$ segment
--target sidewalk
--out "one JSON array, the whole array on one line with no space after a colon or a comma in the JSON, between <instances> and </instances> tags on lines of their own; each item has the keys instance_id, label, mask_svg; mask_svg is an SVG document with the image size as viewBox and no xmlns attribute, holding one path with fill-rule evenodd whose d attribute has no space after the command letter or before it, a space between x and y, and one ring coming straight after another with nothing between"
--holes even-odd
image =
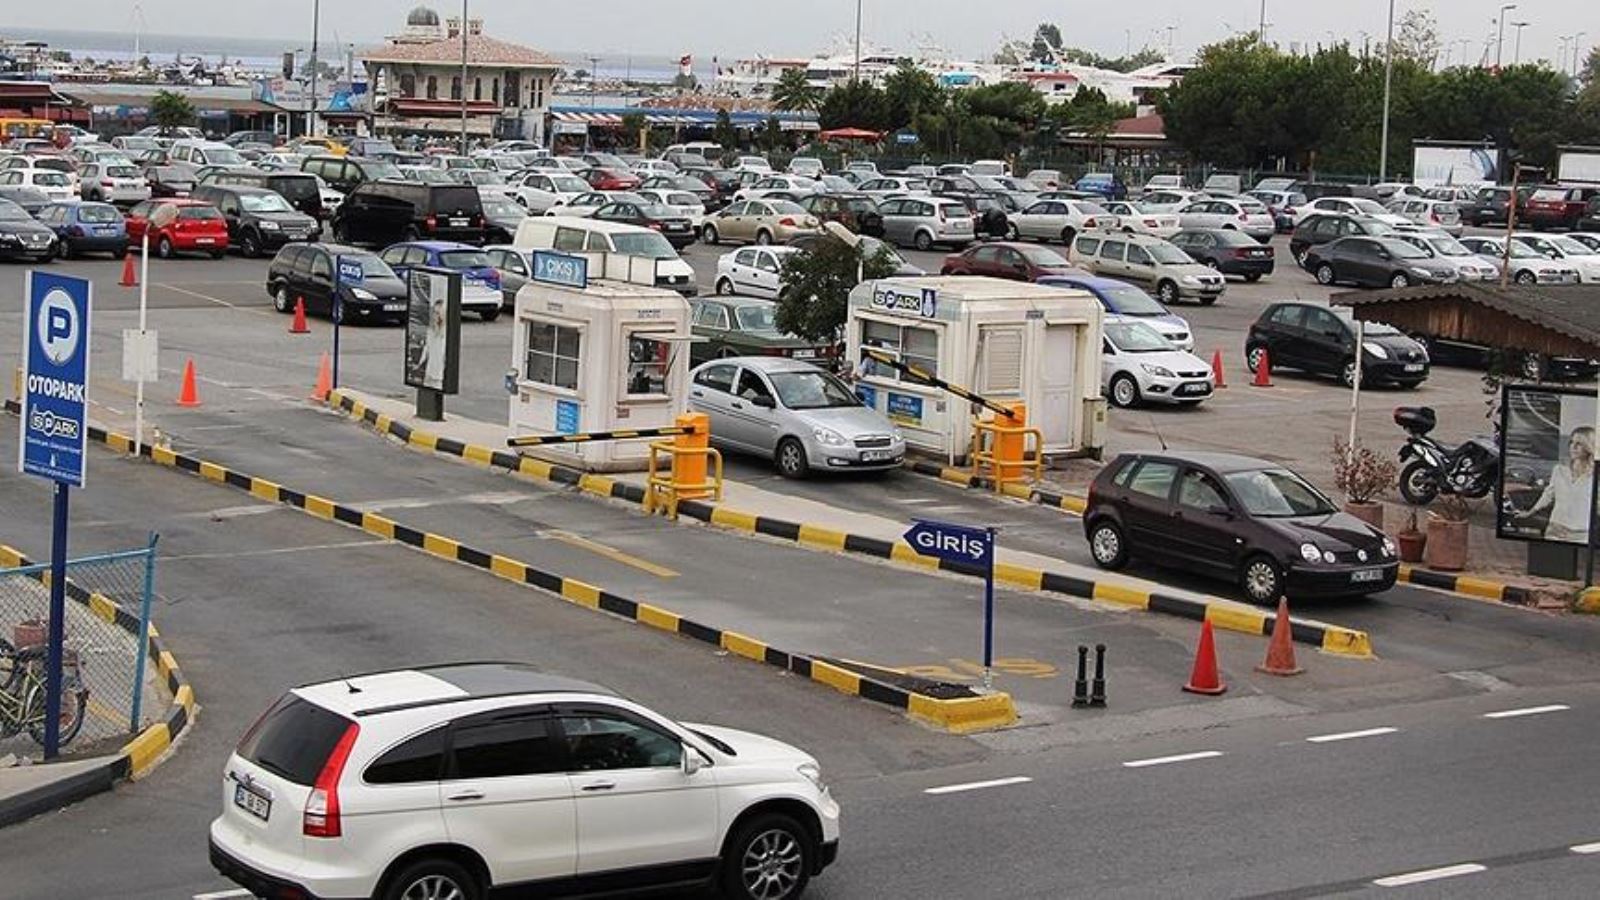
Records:
<instances>
[{"instance_id":1,"label":"sidewalk","mask_svg":"<svg viewBox=\"0 0 1600 900\"><path fill-rule=\"evenodd\" d=\"M67 805L96 794L110 791L120 777L117 772L118 764L126 760L120 754L87 759L77 759L47 764L15 765L0 767L0 828Z\"/></svg>"}]
</instances>

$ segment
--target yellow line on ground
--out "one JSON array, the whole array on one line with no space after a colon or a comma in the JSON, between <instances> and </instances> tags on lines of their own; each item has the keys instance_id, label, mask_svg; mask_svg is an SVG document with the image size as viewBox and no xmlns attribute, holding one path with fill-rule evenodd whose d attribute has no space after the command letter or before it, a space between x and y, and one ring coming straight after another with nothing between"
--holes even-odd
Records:
<instances>
[{"instance_id":1,"label":"yellow line on ground","mask_svg":"<svg viewBox=\"0 0 1600 900\"><path fill-rule=\"evenodd\" d=\"M638 569L661 578L675 578L680 574L672 569L661 566L625 552L574 534L562 531L546 531L546 536L568 545L582 549L624 565Z\"/></svg>"},{"instance_id":2,"label":"yellow line on ground","mask_svg":"<svg viewBox=\"0 0 1600 900\"><path fill-rule=\"evenodd\" d=\"M98 718L119 727L125 727L128 721L126 715L107 706L95 698L91 697L88 702L88 712Z\"/></svg>"}]
</instances>

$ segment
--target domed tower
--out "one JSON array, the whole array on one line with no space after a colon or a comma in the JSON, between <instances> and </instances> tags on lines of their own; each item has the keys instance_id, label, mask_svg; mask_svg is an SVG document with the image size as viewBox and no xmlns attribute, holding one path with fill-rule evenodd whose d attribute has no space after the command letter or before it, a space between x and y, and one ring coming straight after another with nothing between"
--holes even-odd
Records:
<instances>
[{"instance_id":1,"label":"domed tower","mask_svg":"<svg viewBox=\"0 0 1600 900\"><path fill-rule=\"evenodd\" d=\"M418 5L410 11L407 17L404 33L391 39L398 43L420 43L438 40L445 36L441 18L435 10L424 5Z\"/></svg>"}]
</instances>

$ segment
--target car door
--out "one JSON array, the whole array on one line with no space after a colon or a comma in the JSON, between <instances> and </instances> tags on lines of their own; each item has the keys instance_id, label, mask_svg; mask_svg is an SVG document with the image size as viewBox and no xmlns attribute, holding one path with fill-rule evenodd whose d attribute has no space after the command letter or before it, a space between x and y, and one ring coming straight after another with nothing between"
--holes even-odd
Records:
<instances>
[{"instance_id":1,"label":"car door","mask_svg":"<svg viewBox=\"0 0 1600 900\"><path fill-rule=\"evenodd\" d=\"M1173 497L1180 466L1174 462L1156 459L1145 459L1138 463L1126 482L1123 506L1123 520L1130 546L1135 553L1162 558L1172 558L1174 548L1170 532L1172 528Z\"/></svg>"},{"instance_id":2,"label":"car door","mask_svg":"<svg viewBox=\"0 0 1600 900\"><path fill-rule=\"evenodd\" d=\"M1157 277L1157 269L1154 258L1145 247L1130 242L1126 248L1123 272L1125 276L1134 280L1153 283Z\"/></svg>"},{"instance_id":3,"label":"car door","mask_svg":"<svg viewBox=\"0 0 1600 900\"><path fill-rule=\"evenodd\" d=\"M781 276L782 260L771 250L762 249L756 251L755 262L754 281L756 296L772 299L776 299L782 290L782 280Z\"/></svg>"},{"instance_id":4,"label":"car door","mask_svg":"<svg viewBox=\"0 0 1600 900\"><path fill-rule=\"evenodd\" d=\"M1242 541L1236 535L1234 508L1230 506L1224 486L1213 474L1192 466L1186 466L1179 477L1176 502L1172 507L1172 525L1169 532L1174 554L1194 564L1218 571L1233 571Z\"/></svg>"},{"instance_id":5,"label":"car door","mask_svg":"<svg viewBox=\"0 0 1600 900\"><path fill-rule=\"evenodd\" d=\"M242 210L238 195L231 192L221 193L219 198L207 197L203 199L215 201L225 220L230 244L236 246L240 238Z\"/></svg>"},{"instance_id":6,"label":"car door","mask_svg":"<svg viewBox=\"0 0 1600 900\"><path fill-rule=\"evenodd\" d=\"M473 848L489 867L492 880L497 884L568 878L575 874L578 848L578 824L574 790L568 767L565 747L549 707L536 705L476 714L459 719L452 725L446 778L440 785L446 831L452 843Z\"/></svg>"},{"instance_id":7,"label":"car door","mask_svg":"<svg viewBox=\"0 0 1600 900\"><path fill-rule=\"evenodd\" d=\"M1004 249L994 246L983 246L974 250L967 256L969 268L972 274L996 277L1016 277L1013 275L1007 276L1002 274L1000 260Z\"/></svg>"},{"instance_id":8,"label":"car door","mask_svg":"<svg viewBox=\"0 0 1600 900\"><path fill-rule=\"evenodd\" d=\"M775 449L779 430L774 392L761 374L752 368L742 367L737 380L733 397L729 403L729 423L739 443L754 451L770 455Z\"/></svg>"},{"instance_id":9,"label":"car door","mask_svg":"<svg viewBox=\"0 0 1600 900\"><path fill-rule=\"evenodd\" d=\"M1305 334L1305 318L1309 307L1295 303L1283 303L1274 308L1256 332L1266 346L1273 366L1286 366L1296 368L1303 366Z\"/></svg>"},{"instance_id":10,"label":"car door","mask_svg":"<svg viewBox=\"0 0 1600 900\"><path fill-rule=\"evenodd\" d=\"M1102 243L1096 256L1096 273L1113 277L1129 277L1126 259L1127 242L1119 239L1107 239Z\"/></svg>"},{"instance_id":11,"label":"car door","mask_svg":"<svg viewBox=\"0 0 1600 900\"><path fill-rule=\"evenodd\" d=\"M693 411L705 413L709 419L712 442L718 445L748 449L738 439L731 418L731 408L734 387L739 371L739 366L733 363L720 363L707 366L696 373L691 386L688 407Z\"/></svg>"},{"instance_id":12,"label":"car door","mask_svg":"<svg viewBox=\"0 0 1600 900\"><path fill-rule=\"evenodd\" d=\"M330 254L323 249L316 249L311 256L309 274L304 292L307 310L331 315L333 298L333 274Z\"/></svg>"},{"instance_id":13,"label":"car door","mask_svg":"<svg viewBox=\"0 0 1600 900\"><path fill-rule=\"evenodd\" d=\"M1363 286L1385 285L1387 280L1388 254L1376 242L1363 238L1349 238L1329 247L1328 255L1332 258L1341 279L1351 281Z\"/></svg>"},{"instance_id":14,"label":"car door","mask_svg":"<svg viewBox=\"0 0 1600 900\"><path fill-rule=\"evenodd\" d=\"M900 200L885 200L880 203L879 209L883 225L883 239L887 242L898 245L903 245L904 241L903 237L904 231L900 214L904 201Z\"/></svg>"},{"instance_id":15,"label":"car door","mask_svg":"<svg viewBox=\"0 0 1600 900\"><path fill-rule=\"evenodd\" d=\"M1341 373L1345 358L1350 355L1353 341L1343 321L1329 311L1321 308L1307 308L1305 324L1305 339L1302 345L1300 367L1311 372L1336 375Z\"/></svg>"},{"instance_id":16,"label":"car door","mask_svg":"<svg viewBox=\"0 0 1600 900\"><path fill-rule=\"evenodd\" d=\"M746 248L733 252L729 266L729 278L733 284L735 293L745 293L757 290L756 272L757 251L753 248Z\"/></svg>"}]
</instances>

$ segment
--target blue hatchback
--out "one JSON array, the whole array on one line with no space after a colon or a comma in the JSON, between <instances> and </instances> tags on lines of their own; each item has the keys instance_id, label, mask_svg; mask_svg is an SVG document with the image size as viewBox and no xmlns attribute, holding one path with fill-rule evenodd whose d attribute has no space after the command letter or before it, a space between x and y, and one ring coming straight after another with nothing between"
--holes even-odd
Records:
<instances>
[{"instance_id":1,"label":"blue hatchback","mask_svg":"<svg viewBox=\"0 0 1600 900\"><path fill-rule=\"evenodd\" d=\"M1107 313L1136 318L1148 324L1163 336L1183 350L1193 352L1194 336L1187 321L1171 312L1162 304L1137 286L1113 279L1090 276L1052 275L1038 278L1038 284L1081 289L1095 296Z\"/></svg>"},{"instance_id":2,"label":"blue hatchback","mask_svg":"<svg viewBox=\"0 0 1600 900\"><path fill-rule=\"evenodd\" d=\"M1121 179L1111 173L1089 173L1079 178L1074 186L1076 190L1097 195L1109 200L1124 200L1127 195L1127 186Z\"/></svg>"},{"instance_id":3,"label":"blue hatchback","mask_svg":"<svg viewBox=\"0 0 1600 900\"><path fill-rule=\"evenodd\" d=\"M482 248L467 244L443 241L417 241L392 244L378 255L404 281L409 281L409 270L420 267L452 270L462 273L462 310L476 313L485 321L493 321L500 313L504 299L501 290L500 275Z\"/></svg>"},{"instance_id":4,"label":"blue hatchback","mask_svg":"<svg viewBox=\"0 0 1600 900\"><path fill-rule=\"evenodd\" d=\"M125 256L129 246L124 217L112 204L100 202L70 201L50 205L42 209L37 216L40 222L55 231L59 239L58 252L64 257L93 252L108 253L115 257Z\"/></svg>"}]
</instances>

